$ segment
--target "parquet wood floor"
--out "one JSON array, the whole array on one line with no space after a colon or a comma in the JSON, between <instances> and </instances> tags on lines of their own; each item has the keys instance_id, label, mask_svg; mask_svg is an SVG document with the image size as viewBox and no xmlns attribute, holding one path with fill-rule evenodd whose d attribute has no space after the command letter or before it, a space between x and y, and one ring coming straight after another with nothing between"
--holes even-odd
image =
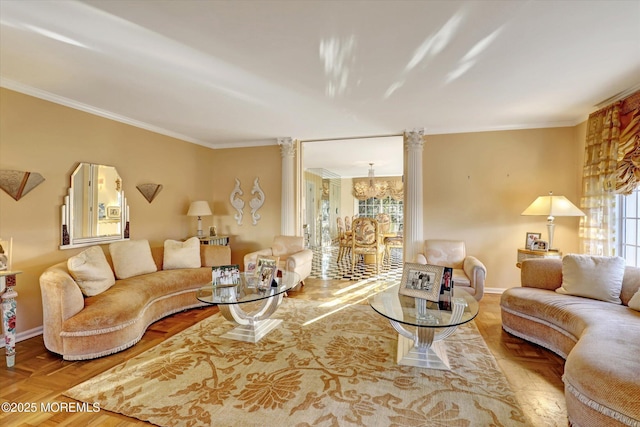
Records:
<instances>
[{"instance_id":1,"label":"parquet wood floor","mask_svg":"<svg viewBox=\"0 0 640 427\"><path fill-rule=\"evenodd\" d=\"M50 412L42 411L40 405L49 403L60 404L74 401L62 395L64 391L145 351L186 328L218 312L218 308L214 306L177 313L151 325L139 343L128 350L95 360L71 362L62 360L59 356L49 353L44 347L41 335L18 343L16 365L7 369L4 354L0 359L0 401L36 405L37 411L30 413L12 414L0 413L0 426L56 426L60 425L115 426L150 425L146 423L106 411L83 413L62 410ZM499 302L500 296L488 294L480 302L480 312L475 321L483 337L504 372L521 405L536 427L567 426L562 379L564 360L542 348L506 334L501 328ZM290 298L323 299L331 298L336 288L343 288L353 283L348 281L308 279L305 286L288 294Z\"/></svg>"}]
</instances>

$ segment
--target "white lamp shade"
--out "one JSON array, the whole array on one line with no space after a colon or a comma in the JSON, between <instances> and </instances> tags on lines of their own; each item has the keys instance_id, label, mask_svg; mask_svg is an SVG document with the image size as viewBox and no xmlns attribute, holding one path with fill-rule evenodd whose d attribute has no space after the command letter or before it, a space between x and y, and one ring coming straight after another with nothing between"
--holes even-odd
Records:
<instances>
[{"instance_id":1,"label":"white lamp shade","mask_svg":"<svg viewBox=\"0 0 640 427\"><path fill-rule=\"evenodd\" d=\"M523 211L521 215L533 215L558 217L565 216L586 216L583 212L573 204L564 196L555 196L551 194L548 196L540 196L528 207Z\"/></svg>"},{"instance_id":2,"label":"white lamp shade","mask_svg":"<svg viewBox=\"0 0 640 427\"><path fill-rule=\"evenodd\" d=\"M212 212L207 201L195 201L191 203L187 215L188 216L208 216L212 215Z\"/></svg>"}]
</instances>

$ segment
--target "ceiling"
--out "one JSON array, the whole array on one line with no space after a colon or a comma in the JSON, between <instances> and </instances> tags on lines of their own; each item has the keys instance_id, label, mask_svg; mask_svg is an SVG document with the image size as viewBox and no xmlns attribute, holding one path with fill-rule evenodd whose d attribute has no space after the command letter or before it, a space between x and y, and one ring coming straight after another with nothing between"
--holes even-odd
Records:
<instances>
[{"instance_id":1,"label":"ceiling","mask_svg":"<svg viewBox=\"0 0 640 427\"><path fill-rule=\"evenodd\" d=\"M291 137L306 140L401 134L404 129L423 128L429 134L575 125L584 120L599 102L640 84L640 1L286 1L119 0L72 1L2 0L0 4L0 86L15 90L202 145L217 148L274 144L277 137ZM360 159L359 168L384 161L385 157ZM342 142L343 151L332 151L333 157L348 158L347 142Z\"/></svg>"}]
</instances>

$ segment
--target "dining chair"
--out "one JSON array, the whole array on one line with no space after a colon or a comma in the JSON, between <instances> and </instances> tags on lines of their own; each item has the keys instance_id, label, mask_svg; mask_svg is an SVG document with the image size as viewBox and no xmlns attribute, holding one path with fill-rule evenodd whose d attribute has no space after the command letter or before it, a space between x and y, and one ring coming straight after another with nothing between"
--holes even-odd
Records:
<instances>
[{"instance_id":1,"label":"dining chair","mask_svg":"<svg viewBox=\"0 0 640 427\"><path fill-rule=\"evenodd\" d=\"M384 247L377 220L366 217L359 217L353 221L352 228L352 246L351 250L352 270L353 275L357 259L362 255L364 257L368 255L375 257L376 269L376 274L379 274L381 265L384 255Z\"/></svg>"}]
</instances>

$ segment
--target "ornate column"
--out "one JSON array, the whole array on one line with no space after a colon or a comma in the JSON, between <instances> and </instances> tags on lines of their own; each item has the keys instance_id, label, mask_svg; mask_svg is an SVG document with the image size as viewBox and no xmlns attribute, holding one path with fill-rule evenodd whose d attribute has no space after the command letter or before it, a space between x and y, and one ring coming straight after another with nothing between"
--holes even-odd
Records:
<instances>
[{"instance_id":1,"label":"ornate column","mask_svg":"<svg viewBox=\"0 0 640 427\"><path fill-rule=\"evenodd\" d=\"M404 214L404 258L405 262L413 262L417 254L421 252L424 240L423 227L423 169L422 165L423 159L424 133L424 129L420 128L404 133L404 142L406 153L406 172Z\"/></svg>"},{"instance_id":2,"label":"ornate column","mask_svg":"<svg viewBox=\"0 0 640 427\"><path fill-rule=\"evenodd\" d=\"M292 138L288 137L276 139L281 148L282 164L282 179L281 202L281 234L292 236L296 235L295 222L295 193L294 182L295 178L294 171L294 167L295 147Z\"/></svg>"}]
</instances>

